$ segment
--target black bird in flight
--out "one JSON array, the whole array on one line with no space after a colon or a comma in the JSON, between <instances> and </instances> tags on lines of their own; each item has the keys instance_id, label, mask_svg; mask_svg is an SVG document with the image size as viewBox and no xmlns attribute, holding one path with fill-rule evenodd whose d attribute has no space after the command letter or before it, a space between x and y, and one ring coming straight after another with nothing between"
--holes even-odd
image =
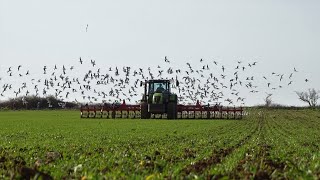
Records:
<instances>
[{"instance_id":1,"label":"black bird in flight","mask_svg":"<svg viewBox=\"0 0 320 180\"><path fill-rule=\"evenodd\" d=\"M45 65L43 68L44 74L46 74L46 71L47 67Z\"/></svg>"},{"instance_id":2,"label":"black bird in flight","mask_svg":"<svg viewBox=\"0 0 320 180\"><path fill-rule=\"evenodd\" d=\"M291 79L293 74L292 72L289 77L289 79Z\"/></svg>"},{"instance_id":3,"label":"black bird in flight","mask_svg":"<svg viewBox=\"0 0 320 180\"><path fill-rule=\"evenodd\" d=\"M83 62L80 56L79 61L81 65Z\"/></svg>"},{"instance_id":4,"label":"black bird in flight","mask_svg":"<svg viewBox=\"0 0 320 180\"><path fill-rule=\"evenodd\" d=\"M91 63L93 67L96 65L95 61L91 60Z\"/></svg>"},{"instance_id":5,"label":"black bird in flight","mask_svg":"<svg viewBox=\"0 0 320 180\"><path fill-rule=\"evenodd\" d=\"M165 56L165 62L170 63L170 62L167 58L167 56Z\"/></svg>"}]
</instances>

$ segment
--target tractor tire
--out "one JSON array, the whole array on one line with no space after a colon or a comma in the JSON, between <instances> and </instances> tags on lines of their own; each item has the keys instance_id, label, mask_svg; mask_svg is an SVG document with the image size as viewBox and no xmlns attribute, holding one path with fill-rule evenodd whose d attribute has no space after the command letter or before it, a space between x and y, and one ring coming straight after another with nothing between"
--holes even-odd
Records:
<instances>
[{"instance_id":1,"label":"tractor tire","mask_svg":"<svg viewBox=\"0 0 320 180\"><path fill-rule=\"evenodd\" d=\"M146 102L142 102L140 106L141 110L141 119L150 119L151 115L148 111L148 103Z\"/></svg>"},{"instance_id":2,"label":"tractor tire","mask_svg":"<svg viewBox=\"0 0 320 180\"><path fill-rule=\"evenodd\" d=\"M169 102L167 106L167 119L177 119L177 104L173 102Z\"/></svg>"}]
</instances>

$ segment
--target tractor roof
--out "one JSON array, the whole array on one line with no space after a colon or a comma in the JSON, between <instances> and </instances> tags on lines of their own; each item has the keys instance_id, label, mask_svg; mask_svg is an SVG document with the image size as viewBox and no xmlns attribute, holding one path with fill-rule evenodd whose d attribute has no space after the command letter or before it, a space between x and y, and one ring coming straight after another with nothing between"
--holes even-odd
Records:
<instances>
[{"instance_id":1,"label":"tractor roof","mask_svg":"<svg viewBox=\"0 0 320 180\"><path fill-rule=\"evenodd\" d=\"M159 79L155 80L149 80L146 82L155 83L168 82L170 82L170 80L164 79Z\"/></svg>"}]
</instances>

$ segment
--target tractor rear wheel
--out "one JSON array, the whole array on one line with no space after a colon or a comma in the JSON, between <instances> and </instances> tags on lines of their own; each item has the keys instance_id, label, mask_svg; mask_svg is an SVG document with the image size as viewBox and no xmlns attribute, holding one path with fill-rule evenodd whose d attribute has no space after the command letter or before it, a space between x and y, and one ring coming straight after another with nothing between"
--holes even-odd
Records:
<instances>
[{"instance_id":1,"label":"tractor rear wheel","mask_svg":"<svg viewBox=\"0 0 320 180\"><path fill-rule=\"evenodd\" d=\"M167 106L167 119L177 119L177 104L173 102L169 102Z\"/></svg>"},{"instance_id":2,"label":"tractor rear wheel","mask_svg":"<svg viewBox=\"0 0 320 180\"><path fill-rule=\"evenodd\" d=\"M151 115L148 111L148 103L146 102L142 102L140 106L141 110L141 119L150 119Z\"/></svg>"}]
</instances>

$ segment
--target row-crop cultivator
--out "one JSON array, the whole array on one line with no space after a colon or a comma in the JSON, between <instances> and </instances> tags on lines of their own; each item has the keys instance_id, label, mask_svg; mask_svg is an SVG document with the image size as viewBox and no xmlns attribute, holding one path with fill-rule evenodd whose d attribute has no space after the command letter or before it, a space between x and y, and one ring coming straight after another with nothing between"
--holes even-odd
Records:
<instances>
[{"instance_id":1,"label":"row-crop cultivator","mask_svg":"<svg viewBox=\"0 0 320 180\"><path fill-rule=\"evenodd\" d=\"M200 105L199 101L194 105L182 105L177 103L177 95L172 93L170 89L170 80L150 80L144 82L144 94L141 101L140 105L129 105L124 102L124 100L122 104L105 104L101 106L88 106L90 105L81 106L81 118L137 118L146 119L155 118L178 119L241 119L243 115L243 108L241 107L238 108L234 107L224 107L216 105L212 106L208 105Z\"/></svg>"}]
</instances>

